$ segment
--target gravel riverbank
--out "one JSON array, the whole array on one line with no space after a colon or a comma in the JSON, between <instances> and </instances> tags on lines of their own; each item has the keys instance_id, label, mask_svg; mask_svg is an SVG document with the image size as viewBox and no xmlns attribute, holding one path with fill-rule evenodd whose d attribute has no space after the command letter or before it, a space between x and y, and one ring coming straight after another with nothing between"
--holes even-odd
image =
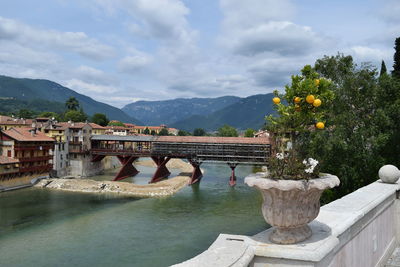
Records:
<instances>
[{"instance_id":1,"label":"gravel riverbank","mask_svg":"<svg viewBox=\"0 0 400 267\"><path fill-rule=\"evenodd\" d=\"M171 195L177 192L181 189L189 184L192 168L190 164L178 159L171 159L167 164L167 168L174 168L182 170L178 176L161 181L156 183L144 185L138 185L126 182L104 181L97 181L89 179L68 179L58 178L44 179L35 185L35 187L76 192L95 193L103 193L118 194L126 196L143 198L154 197L162 197ZM156 167L155 163L151 160L134 162L134 164L151 167Z\"/></svg>"}]
</instances>

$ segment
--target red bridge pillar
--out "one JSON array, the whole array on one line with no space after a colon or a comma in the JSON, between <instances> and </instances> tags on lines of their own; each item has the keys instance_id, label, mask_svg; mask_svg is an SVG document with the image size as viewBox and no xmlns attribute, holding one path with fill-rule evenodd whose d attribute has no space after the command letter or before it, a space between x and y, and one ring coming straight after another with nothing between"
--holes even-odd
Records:
<instances>
[{"instance_id":1,"label":"red bridge pillar","mask_svg":"<svg viewBox=\"0 0 400 267\"><path fill-rule=\"evenodd\" d=\"M239 163L228 163L228 164L232 171L231 176L229 182L230 186L232 186L232 187L236 185L236 182L235 169L238 164Z\"/></svg>"},{"instance_id":2,"label":"red bridge pillar","mask_svg":"<svg viewBox=\"0 0 400 267\"><path fill-rule=\"evenodd\" d=\"M196 160L190 159L188 159L188 160L193 167L194 168L193 171L191 178L191 180L189 184L192 185L196 183L199 183L203 175L200 168L201 162Z\"/></svg>"},{"instance_id":3,"label":"red bridge pillar","mask_svg":"<svg viewBox=\"0 0 400 267\"><path fill-rule=\"evenodd\" d=\"M171 174L167 168L166 165L171 158L170 157L154 156L152 157L151 157L156 164L157 165L157 169L149 183L154 183L159 181L167 177Z\"/></svg>"},{"instance_id":4,"label":"red bridge pillar","mask_svg":"<svg viewBox=\"0 0 400 267\"><path fill-rule=\"evenodd\" d=\"M128 177L134 176L140 172L132 165L133 161L139 158L140 157L134 156L117 156L122 165L122 167L118 173L115 177L113 181L116 181L124 179Z\"/></svg>"}]
</instances>

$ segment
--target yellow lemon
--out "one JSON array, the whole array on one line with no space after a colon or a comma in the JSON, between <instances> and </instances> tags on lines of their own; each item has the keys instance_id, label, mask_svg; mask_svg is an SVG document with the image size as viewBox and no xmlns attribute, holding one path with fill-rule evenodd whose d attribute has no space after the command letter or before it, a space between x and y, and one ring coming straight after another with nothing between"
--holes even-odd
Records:
<instances>
[{"instance_id":1,"label":"yellow lemon","mask_svg":"<svg viewBox=\"0 0 400 267\"><path fill-rule=\"evenodd\" d=\"M279 97L274 97L273 100L274 105L275 104L279 104L281 100L280 99Z\"/></svg>"},{"instance_id":2,"label":"yellow lemon","mask_svg":"<svg viewBox=\"0 0 400 267\"><path fill-rule=\"evenodd\" d=\"M319 107L322 103L323 102L319 99L315 99L313 103L314 108L315 107Z\"/></svg>"},{"instance_id":3,"label":"yellow lemon","mask_svg":"<svg viewBox=\"0 0 400 267\"><path fill-rule=\"evenodd\" d=\"M312 104L314 102L315 98L313 95L308 95L306 98L306 102L310 104Z\"/></svg>"},{"instance_id":4,"label":"yellow lemon","mask_svg":"<svg viewBox=\"0 0 400 267\"><path fill-rule=\"evenodd\" d=\"M319 86L320 80L318 79L315 80L315 85L318 86Z\"/></svg>"},{"instance_id":5,"label":"yellow lemon","mask_svg":"<svg viewBox=\"0 0 400 267\"><path fill-rule=\"evenodd\" d=\"M301 98L300 97L296 97L295 96L294 101L296 104L300 102L301 100Z\"/></svg>"},{"instance_id":6,"label":"yellow lemon","mask_svg":"<svg viewBox=\"0 0 400 267\"><path fill-rule=\"evenodd\" d=\"M320 129L324 129L325 126L323 122L319 122L317 123L316 124L316 128Z\"/></svg>"}]
</instances>

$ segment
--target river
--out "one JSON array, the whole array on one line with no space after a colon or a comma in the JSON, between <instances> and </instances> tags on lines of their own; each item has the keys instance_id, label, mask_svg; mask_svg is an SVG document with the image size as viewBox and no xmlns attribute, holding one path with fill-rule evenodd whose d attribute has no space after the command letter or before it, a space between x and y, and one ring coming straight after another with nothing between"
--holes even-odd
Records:
<instances>
[{"instance_id":1,"label":"river","mask_svg":"<svg viewBox=\"0 0 400 267\"><path fill-rule=\"evenodd\" d=\"M46 189L30 188L15 191L0 193L0 266L7 266L167 266L184 261L200 253L209 247L220 233L252 235L268 227L261 215L261 194L243 184L243 178L252 171L252 167L239 165L236 170L238 181L236 188L231 188L228 183L230 171L229 166L222 164L202 164L205 174L200 185L188 186L173 196L159 199L141 199L123 198L110 195L102 195L56 191ZM141 173L137 177L126 179L137 183L147 183L154 169L142 166L137 166ZM111 179L116 170L110 170L106 174L94 178L98 180ZM179 170L172 170L172 175L177 174Z\"/></svg>"}]
</instances>

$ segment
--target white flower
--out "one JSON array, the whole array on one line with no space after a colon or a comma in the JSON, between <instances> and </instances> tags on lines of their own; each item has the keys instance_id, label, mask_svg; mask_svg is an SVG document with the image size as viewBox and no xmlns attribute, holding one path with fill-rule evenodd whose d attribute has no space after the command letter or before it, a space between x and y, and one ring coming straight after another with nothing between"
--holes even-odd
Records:
<instances>
[{"instance_id":1,"label":"white flower","mask_svg":"<svg viewBox=\"0 0 400 267\"><path fill-rule=\"evenodd\" d=\"M284 154L282 153L277 153L276 156L277 159L282 160L284 159Z\"/></svg>"},{"instance_id":2,"label":"white flower","mask_svg":"<svg viewBox=\"0 0 400 267\"><path fill-rule=\"evenodd\" d=\"M308 158L307 160L305 159L303 160L303 164L308 168L304 170L306 171L304 172L309 173L313 173L314 169L318 164L319 162L316 160L312 158Z\"/></svg>"}]
</instances>

